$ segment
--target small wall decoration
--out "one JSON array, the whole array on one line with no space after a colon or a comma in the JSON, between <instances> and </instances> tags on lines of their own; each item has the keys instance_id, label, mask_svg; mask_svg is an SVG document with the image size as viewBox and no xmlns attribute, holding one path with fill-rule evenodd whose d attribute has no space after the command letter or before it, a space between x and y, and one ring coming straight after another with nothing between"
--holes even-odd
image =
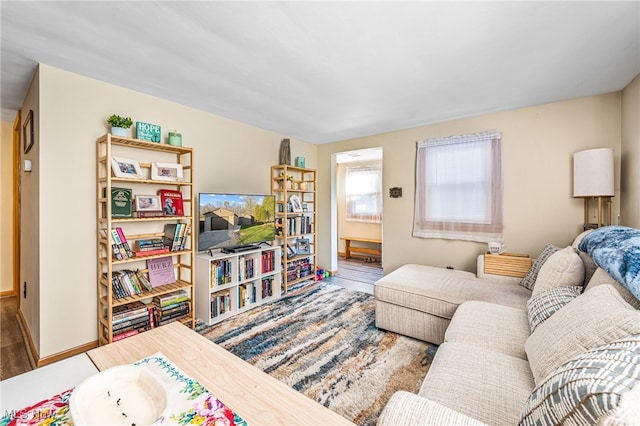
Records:
<instances>
[{"instance_id":1,"label":"small wall decoration","mask_svg":"<svg viewBox=\"0 0 640 426\"><path fill-rule=\"evenodd\" d=\"M296 240L296 251L298 255L305 255L310 254L310 248L309 239L305 238L300 238Z\"/></svg>"},{"instance_id":2,"label":"small wall decoration","mask_svg":"<svg viewBox=\"0 0 640 426\"><path fill-rule=\"evenodd\" d=\"M34 143L34 137L33 114L33 110L29 110L27 116L23 125L23 150L24 154L28 153L32 147Z\"/></svg>"},{"instance_id":3,"label":"small wall decoration","mask_svg":"<svg viewBox=\"0 0 640 426\"><path fill-rule=\"evenodd\" d=\"M142 179L143 177L142 171L139 164L136 160L123 158L119 157L112 157L112 169L115 177L123 178Z\"/></svg>"},{"instance_id":4,"label":"small wall decoration","mask_svg":"<svg viewBox=\"0 0 640 426\"><path fill-rule=\"evenodd\" d=\"M142 122L136 122L136 135L137 139L149 141L157 143L161 143L161 126L153 124Z\"/></svg>"},{"instance_id":5,"label":"small wall decoration","mask_svg":"<svg viewBox=\"0 0 640 426\"><path fill-rule=\"evenodd\" d=\"M302 212L302 206L300 198L296 195L292 195L289 199L290 204L293 212Z\"/></svg>"},{"instance_id":6,"label":"small wall decoration","mask_svg":"<svg viewBox=\"0 0 640 426\"><path fill-rule=\"evenodd\" d=\"M178 164L170 163L152 163L151 172L151 180L174 181L183 181L183 170L182 165Z\"/></svg>"},{"instance_id":7,"label":"small wall decoration","mask_svg":"<svg viewBox=\"0 0 640 426\"><path fill-rule=\"evenodd\" d=\"M296 167L305 168L305 164L306 162L305 157L296 157L295 160L295 165Z\"/></svg>"},{"instance_id":8,"label":"small wall decoration","mask_svg":"<svg viewBox=\"0 0 640 426\"><path fill-rule=\"evenodd\" d=\"M389 189L389 196L392 198L401 198L402 196L402 188L400 187L394 187Z\"/></svg>"}]
</instances>

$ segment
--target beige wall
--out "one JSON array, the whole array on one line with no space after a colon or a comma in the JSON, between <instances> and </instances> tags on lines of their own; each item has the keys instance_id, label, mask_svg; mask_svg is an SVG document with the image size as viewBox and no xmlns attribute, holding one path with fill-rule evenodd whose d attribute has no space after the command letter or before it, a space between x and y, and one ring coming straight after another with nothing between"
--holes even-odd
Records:
<instances>
[{"instance_id":1,"label":"beige wall","mask_svg":"<svg viewBox=\"0 0 640 426\"><path fill-rule=\"evenodd\" d=\"M165 138L168 131L176 129L183 134L183 144L194 148L195 178L195 193L210 191L260 193L269 193L270 165L277 164L280 140L286 136L227 119L123 88L90 79L42 64L39 69L40 123L39 164L34 164L34 171L27 179L35 180L39 177L39 192L35 187L24 194L34 202L41 233L25 234L26 245L39 248L40 262L34 265L26 258L31 277L36 276L42 303L29 328L40 325L39 351L42 358L97 340L96 286L96 139L108 131L105 119L113 113L130 116L135 120L161 125ZM308 167L316 168L316 146L292 138L291 143L292 158L304 155Z\"/></svg>"},{"instance_id":2,"label":"beige wall","mask_svg":"<svg viewBox=\"0 0 640 426\"><path fill-rule=\"evenodd\" d=\"M383 170L384 213L383 222L383 267L386 274L406 263L417 263L475 271L475 258L486 249L484 244L471 242L412 238L412 229L416 140L498 129L502 130L505 199L504 208L504 241L510 251L537 256L545 244L568 245L581 230L583 219L583 200L572 198L572 153L581 150L600 147L612 147L615 151L616 179L619 183L621 93L614 93L469 118L319 146L317 162L321 165L319 189L319 229L329 229L331 187L330 164L333 153L380 146L384 149ZM322 232L319 236L319 265L330 265L330 234ZM393 199L388 197L389 187L403 188L403 198ZM619 209L617 196L613 206L613 218L617 217Z\"/></svg>"},{"instance_id":3,"label":"beige wall","mask_svg":"<svg viewBox=\"0 0 640 426\"><path fill-rule=\"evenodd\" d=\"M11 202L13 190L13 123L1 122L0 162L0 201L0 294L8 294L13 292L13 205Z\"/></svg>"},{"instance_id":4,"label":"beige wall","mask_svg":"<svg viewBox=\"0 0 640 426\"><path fill-rule=\"evenodd\" d=\"M351 221L346 221L346 205L345 182L346 170L348 166L366 165L377 164L381 164L381 161L369 162L371 161L363 161L359 162L342 163L337 165L337 189L336 193L337 199L338 246L339 252L344 252L344 241L339 239L346 236L353 237L382 239L382 224Z\"/></svg>"},{"instance_id":5,"label":"beige wall","mask_svg":"<svg viewBox=\"0 0 640 426\"><path fill-rule=\"evenodd\" d=\"M634 227L640 228L640 74L622 91L622 136L621 159L621 224Z\"/></svg>"}]
</instances>

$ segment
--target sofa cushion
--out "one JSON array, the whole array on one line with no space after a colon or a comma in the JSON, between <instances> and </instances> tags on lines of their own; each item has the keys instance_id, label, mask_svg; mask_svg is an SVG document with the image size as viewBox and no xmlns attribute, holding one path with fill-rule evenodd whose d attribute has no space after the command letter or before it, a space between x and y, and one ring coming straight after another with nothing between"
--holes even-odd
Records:
<instances>
[{"instance_id":1,"label":"sofa cushion","mask_svg":"<svg viewBox=\"0 0 640 426\"><path fill-rule=\"evenodd\" d=\"M522 359L472 345L453 342L446 342L440 346L420 390L419 395L473 418L488 424L517 424L522 409L535 386L528 363Z\"/></svg>"},{"instance_id":2,"label":"sofa cushion","mask_svg":"<svg viewBox=\"0 0 640 426\"><path fill-rule=\"evenodd\" d=\"M537 326L543 322L556 312L581 294L582 290L582 286L564 286L560 287L553 287L531 297L527 303L528 322L530 327L530 331L533 332Z\"/></svg>"},{"instance_id":3,"label":"sofa cushion","mask_svg":"<svg viewBox=\"0 0 640 426\"><path fill-rule=\"evenodd\" d=\"M536 329L526 341L525 348L537 385L550 373L562 364L577 355L614 340L627 337L633 334L640 334L640 313L623 300L619 293L611 285L600 285L580 295L541 324Z\"/></svg>"},{"instance_id":4,"label":"sofa cushion","mask_svg":"<svg viewBox=\"0 0 640 426\"><path fill-rule=\"evenodd\" d=\"M636 298L640 299L640 229L621 226L607 226L595 230L583 238L579 245L580 250L588 252L598 266L602 268L632 293Z\"/></svg>"},{"instance_id":5,"label":"sofa cushion","mask_svg":"<svg viewBox=\"0 0 640 426\"><path fill-rule=\"evenodd\" d=\"M428 424L439 425L476 426L481 426L485 424L435 402L411 393L404 391L397 391L392 396L377 420L376 425L382 426L385 425L395 426L400 425L424 425Z\"/></svg>"},{"instance_id":6,"label":"sofa cushion","mask_svg":"<svg viewBox=\"0 0 640 426\"><path fill-rule=\"evenodd\" d=\"M559 424L599 424L636 425L640 423L640 334L597 347L576 357L563 364L549 375L538 385L531 395L522 413L520 425Z\"/></svg>"},{"instance_id":7,"label":"sofa cushion","mask_svg":"<svg viewBox=\"0 0 640 426\"><path fill-rule=\"evenodd\" d=\"M524 349L524 344L530 333L526 310L486 302L476 301L469 301L460 305L455 313L445 334L445 342L451 342L464 343L492 350L523 359L527 359Z\"/></svg>"},{"instance_id":8,"label":"sofa cushion","mask_svg":"<svg viewBox=\"0 0 640 426\"><path fill-rule=\"evenodd\" d=\"M599 285L606 284L612 285L620 294L627 303L634 307L634 309L640 310L640 300L636 298L633 294L619 283L606 272L601 268L597 268L592 277L586 286L585 291L587 291L592 288Z\"/></svg>"},{"instance_id":9,"label":"sofa cushion","mask_svg":"<svg viewBox=\"0 0 640 426\"><path fill-rule=\"evenodd\" d=\"M517 285L506 283L496 283L475 278L474 273L413 264L406 264L376 282L374 286L374 295L377 300L432 314L444 318L450 319L460 304L470 300L478 300L496 303L513 307L524 308L531 294L528 290Z\"/></svg>"},{"instance_id":10,"label":"sofa cushion","mask_svg":"<svg viewBox=\"0 0 640 426\"><path fill-rule=\"evenodd\" d=\"M541 267L536 280L532 295L538 294L552 287L583 285L584 277L584 264L576 252L571 246L554 252Z\"/></svg>"},{"instance_id":11,"label":"sofa cushion","mask_svg":"<svg viewBox=\"0 0 640 426\"><path fill-rule=\"evenodd\" d=\"M542 266L552 254L561 249L551 244L547 244L543 249L539 256L535 260L532 265L532 266L520 283L520 285L530 290L533 290L536 282L537 276Z\"/></svg>"}]
</instances>

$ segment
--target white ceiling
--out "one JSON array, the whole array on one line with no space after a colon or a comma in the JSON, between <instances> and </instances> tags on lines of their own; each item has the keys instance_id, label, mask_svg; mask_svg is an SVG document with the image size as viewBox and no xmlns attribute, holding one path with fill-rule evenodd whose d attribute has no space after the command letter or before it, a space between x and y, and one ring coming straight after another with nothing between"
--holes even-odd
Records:
<instances>
[{"instance_id":1,"label":"white ceiling","mask_svg":"<svg viewBox=\"0 0 640 426\"><path fill-rule=\"evenodd\" d=\"M69 1L1 1L1 101L3 121L12 121L21 105L38 62L135 90L313 143L323 143L414 127L459 118L621 90L640 72L640 2L527 2L403 2L391 1L295 2Z\"/></svg>"}]
</instances>

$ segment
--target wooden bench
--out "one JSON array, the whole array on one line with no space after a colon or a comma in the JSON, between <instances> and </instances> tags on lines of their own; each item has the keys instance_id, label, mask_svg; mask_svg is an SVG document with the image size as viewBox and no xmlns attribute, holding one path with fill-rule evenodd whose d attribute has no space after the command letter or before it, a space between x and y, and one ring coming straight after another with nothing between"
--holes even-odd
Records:
<instances>
[{"instance_id":1,"label":"wooden bench","mask_svg":"<svg viewBox=\"0 0 640 426\"><path fill-rule=\"evenodd\" d=\"M367 255L382 258L382 240L380 239L367 238L351 237L341 237L340 239L345 240L345 259L349 259L353 253ZM369 247L355 246L350 245L353 242L375 244L380 246L376 248Z\"/></svg>"}]
</instances>

